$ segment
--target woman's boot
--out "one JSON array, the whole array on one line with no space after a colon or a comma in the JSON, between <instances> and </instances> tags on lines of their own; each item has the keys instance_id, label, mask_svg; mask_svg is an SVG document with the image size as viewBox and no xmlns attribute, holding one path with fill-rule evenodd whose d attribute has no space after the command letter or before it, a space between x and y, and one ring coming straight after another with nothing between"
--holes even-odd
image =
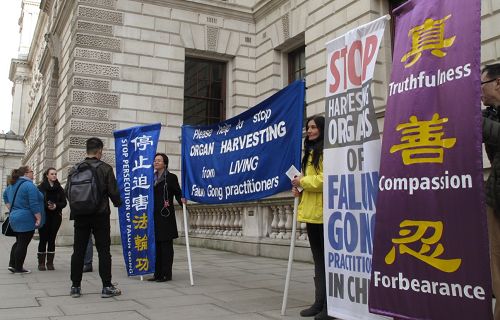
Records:
<instances>
[{"instance_id":1,"label":"woman's boot","mask_svg":"<svg viewBox=\"0 0 500 320\"><path fill-rule=\"evenodd\" d=\"M38 270L43 271L47 270L46 269L45 265L46 257L46 252L37 253L38 261Z\"/></svg>"},{"instance_id":2,"label":"woman's boot","mask_svg":"<svg viewBox=\"0 0 500 320\"><path fill-rule=\"evenodd\" d=\"M322 292L321 284L319 282L317 277L314 277L315 291L315 300L313 304L308 308L301 311L300 312L300 316L305 317L312 317L321 312L324 302L325 297L324 296Z\"/></svg>"},{"instance_id":3,"label":"woman's boot","mask_svg":"<svg viewBox=\"0 0 500 320\"><path fill-rule=\"evenodd\" d=\"M315 315L314 320L325 320L336 319L336 318L328 316L328 311L326 298L325 301L320 312L319 313Z\"/></svg>"},{"instance_id":4,"label":"woman's boot","mask_svg":"<svg viewBox=\"0 0 500 320\"><path fill-rule=\"evenodd\" d=\"M55 252L47 252L47 265L46 263L47 270L55 270L53 262L54 260Z\"/></svg>"}]
</instances>

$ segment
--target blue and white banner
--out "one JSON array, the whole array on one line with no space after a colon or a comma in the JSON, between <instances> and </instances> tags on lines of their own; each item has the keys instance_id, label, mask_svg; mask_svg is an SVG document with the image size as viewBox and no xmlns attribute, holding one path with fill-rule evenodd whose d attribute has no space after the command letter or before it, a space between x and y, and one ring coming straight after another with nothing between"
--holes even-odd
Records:
<instances>
[{"instance_id":1,"label":"blue and white banner","mask_svg":"<svg viewBox=\"0 0 500 320\"><path fill-rule=\"evenodd\" d=\"M120 194L124 204L119 209L119 219L123 252L128 276L148 274L155 272L155 250L154 217L153 163L158 141L161 126L159 123L149 125L133 127L122 130L115 131L116 172Z\"/></svg>"},{"instance_id":2,"label":"blue and white banner","mask_svg":"<svg viewBox=\"0 0 500 320\"><path fill-rule=\"evenodd\" d=\"M183 192L185 198L199 203L214 204L250 201L263 198L291 188L291 183L285 172L293 165L300 170L301 142L305 87L303 81L296 81L259 104L237 116L215 125L194 127L186 125L182 126Z\"/></svg>"}]
</instances>

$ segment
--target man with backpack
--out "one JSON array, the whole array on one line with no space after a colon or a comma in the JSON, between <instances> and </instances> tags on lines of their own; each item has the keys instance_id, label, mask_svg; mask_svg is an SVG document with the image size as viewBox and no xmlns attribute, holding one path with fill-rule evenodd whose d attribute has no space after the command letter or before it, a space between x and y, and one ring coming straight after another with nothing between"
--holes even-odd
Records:
<instances>
[{"instance_id":1,"label":"man with backpack","mask_svg":"<svg viewBox=\"0 0 500 320\"><path fill-rule=\"evenodd\" d=\"M71 277L72 285L70 295L75 298L80 297L81 293L81 284L85 253L91 232L93 233L99 259L99 273L103 286L101 297L106 298L121 295L121 290L112 285L110 243L110 216L109 197L116 208L122 204L116 179L112 167L101 160L103 149L103 143L101 139L93 137L86 141L86 148L87 156L84 161L77 164L70 170L65 189L70 207L70 219L74 221L74 238L73 253L71 259Z\"/></svg>"}]
</instances>

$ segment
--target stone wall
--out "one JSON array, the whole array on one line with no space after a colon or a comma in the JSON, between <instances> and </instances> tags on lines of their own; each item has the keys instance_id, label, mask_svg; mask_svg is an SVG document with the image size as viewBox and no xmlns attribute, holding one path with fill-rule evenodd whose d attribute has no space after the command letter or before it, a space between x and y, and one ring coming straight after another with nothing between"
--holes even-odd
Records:
<instances>
[{"instance_id":1,"label":"stone wall","mask_svg":"<svg viewBox=\"0 0 500 320\"><path fill-rule=\"evenodd\" d=\"M104 160L114 165L113 130L160 121L162 126L158 151L167 153L170 158L170 169L179 176L181 167L180 135L183 118L184 68L186 56L227 62L226 117L230 118L246 110L283 88L287 83L288 52L305 45L307 115L322 113L324 109L326 43L351 29L388 13L388 2L379 0L274 0L270 1L104 0L78 0L72 1L44 0L28 59L31 73L26 81L29 93L21 104L29 120L25 134L26 152L24 161L34 167L38 181L44 168L50 165L58 167L60 180L64 183L69 167L85 157L84 142L90 136L99 136L105 143ZM273 203L291 201L289 194L285 193L246 206L228 219L228 227L217 208L192 205L192 237L195 244L251 253L282 257L287 251L288 239L276 237L289 234L288 212L273 211ZM500 20L500 2L496 0L482 0L482 63L498 62L500 57L500 32L494 22ZM390 32L388 27L378 58L372 93L380 124L382 128L391 58ZM72 224L67 219L67 210L57 243L66 245L72 242ZM112 213L114 240L119 238L115 209ZM307 247L307 240L299 232L299 246ZM273 237L273 220L276 229Z\"/></svg>"},{"instance_id":2,"label":"stone wall","mask_svg":"<svg viewBox=\"0 0 500 320\"><path fill-rule=\"evenodd\" d=\"M498 27L498 23L500 20L500 2L496 0L482 0L481 13L481 60L482 64L500 63L500 30Z\"/></svg>"},{"instance_id":3,"label":"stone wall","mask_svg":"<svg viewBox=\"0 0 500 320\"><path fill-rule=\"evenodd\" d=\"M22 158L24 154L24 147L21 136L12 134L0 134L0 195L2 195L7 185L7 177L11 175L12 170L20 167L22 162ZM5 205L2 198L0 206L0 221L3 221L5 217L4 215L8 210Z\"/></svg>"}]
</instances>

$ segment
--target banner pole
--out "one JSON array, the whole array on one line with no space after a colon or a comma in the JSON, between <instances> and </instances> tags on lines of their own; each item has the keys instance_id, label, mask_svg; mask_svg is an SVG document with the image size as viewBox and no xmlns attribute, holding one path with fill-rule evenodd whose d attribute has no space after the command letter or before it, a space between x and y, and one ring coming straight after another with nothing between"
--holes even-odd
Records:
<instances>
[{"instance_id":1,"label":"banner pole","mask_svg":"<svg viewBox=\"0 0 500 320\"><path fill-rule=\"evenodd\" d=\"M184 229L185 235L186 247L188 260L188 264L190 279L190 283L192 287L194 284L193 277L191 260L191 256L189 242L188 230L187 215L187 210L186 205L187 204L183 203L183 207L184 225Z\"/></svg>"},{"instance_id":2,"label":"banner pole","mask_svg":"<svg viewBox=\"0 0 500 320\"><path fill-rule=\"evenodd\" d=\"M292 232L290 248L289 255L287 271L285 283L284 293L281 312L281 316L285 316L288 295L289 285L291 275L293 259L294 255L294 250L296 237L297 221L297 213L299 200L299 196L294 198L294 203L292 228Z\"/></svg>"}]
</instances>

